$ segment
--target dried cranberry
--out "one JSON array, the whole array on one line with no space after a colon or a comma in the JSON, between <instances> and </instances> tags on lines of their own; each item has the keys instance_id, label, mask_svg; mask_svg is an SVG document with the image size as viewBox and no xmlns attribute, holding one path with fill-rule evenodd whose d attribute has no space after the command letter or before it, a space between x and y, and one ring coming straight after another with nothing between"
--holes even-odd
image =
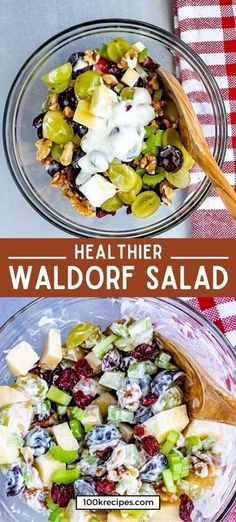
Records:
<instances>
[{"instance_id":1,"label":"dried cranberry","mask_svg":"<svg viewBox=\"0 0 236 522\"><path fill-rule=\"evenodd\" d=\"M96 453L97 457L99 457L99 459L103 462L105 462L110 456L113 450L113 448L112 447L108 447L103 450L97 450Z\"/></svg>"},{"instance_id":2,"label":"dried cranberry","mask_svg":"<svg viewBox=\"0 0 236 522\"><path fill-rule=\"evenodd\" d=\"M74 485L72 484L53 484L51 491L51 496L52 500L62 508L67 506L71 499L75 498Z\"/></svg>"},{"instance_id":3,"label":"dried cranberry","mask_svg":"<svg viewBox=\"0 0 236 522\"><path fill-rule=\"evenodd\" d=\"M75 402L77 406L83 409L87 407L93 400L93 396L89 395L85 395L82 390L79 390L75 392L74 391L73 395Z\"/></svg>"},{"instance_id":4,"label":"dried cranberry","mask_svg":"<svg viewBox=\"0 0 236 522\"><path fill-rule=\"evenodd\" d=\"M145 433L145 429L143 425L139 424L137 424L134 428L134 434L137 438L141 438L144 437Z\"/></svg>"},{"instance_id":5,"label":"dried cranberry","mask_svg":"<svg viewBox=\"0 0 236 522\"><path fill-rule=\"evenodd\" d=\"M131 108L132 110L132 105L130 104L129 103L126 107L126 112L128 112Z\"/></svg>"},{"instance_id":6,"label":"dried cranberry","mask_svg":"<svg viewBox=\"0 0 236 522\"><path fill-rule=\"evenodd\" d=\"M157 69L159 65L158 64L158 63L154 61L150 56L146 57L143 63L143 66L144 70L149 71L153 71Z\"/></svg>"},{"instance_id":7,"label":"dried cranberry","mask_svg":"<svg viewBox=\"0 0 236 522\"><path fill-rule=\"evenodd\" d=\"M155 356L156 356L157 350L157 348L151 345L144 343L139 345L134 350L130 352L130 355L136 359L136 360L141 361L149 360Z\"/></svg>"},{"instance_id":8,"label":"dried cranberry","mask_svg":"<svg viewBox=\"0 0 236 522\"><path fill-rule=\"evenodd\" d=\"M77 105L77 101L76 97L74 93L74 89L71 87L62 92L58 95L58 102L62 111L65 107L69 107L73 110L75 110Z\"/></svg>"},{"instance_id":9,"label":"dried cranberry","mask_svg":"<svg viewBox=\"0 0 236 522\"><path fill-rule=\"evenodd\" d=\"M192 501L189 496L185 494L181 494L179 498L180 498L179 515L180 519L184 521L185 522L190 522L192 521L191 514L194 508L194 505Z\"/></svg>"},{"instance_id":10,"label":"dried cranberry","mask_svg":"<svg viewBox=\"0 0 236 522\"><path fill-rule=\"evenodd\" d=\"M103 495L110 495L114 493L115 491L115 484L107 479L105 478L100 481L101 482L96 483L95 488L97 493Z\"/></svg>"},{"instance_id":11,"label":"dried cranberry","mask_svg":"<svg viewBox=\"0 0 236 522\"><path fill-rule=\"evenodd\" d=\"M156 402L157 400L157 396L153 394L152 394L148 395L149 396L143 398L142 401L143 406L148 406Z\"/></svg>"},{"instance_id":12,"label":"dried cranberry","mask_svg":"<svg viewBox=\"0 0 236 522\"><path fill-rule=\"evenodd\" d=\"M97 207L96 210L96 217L100 218L104 217L108 215L115 215L116 212L109 212L104 210L99 207Z\"/></svg>"},{"instance_id":13,"label":"dried cranberry","mask_svg":"<svg viewBox=\"0 0 236 522\"><path fill-rule=\"evenodd\" d=\"M167 172L174 173L178 171L182 167L184 159L182 151L177 147L169 145L168 146L162 149L159 155L159 165L164 168Z\"/></svg>"},{"instance_id":14,"label":"dried cranberry","mask_svg":"<svg viewBox=\"0 0 236 522\"><path fill-rule=\"evenodd\" d=\"M117 75L117 74L119 71L118 67L117 66L114 62L108 62L107 67L107 72L108 74Z\"/></svg>"},{"instance_id":15,"label":"dried cranberry","mask_svg":"<svg viewBox=\"0 0 236 522\"><path fill-rule=\"evenodd\" d=\"M150 456L154 456L159 454L160 450L160 446L157 440L154 436L150 435L144 437L142 437L140 443L143 448Z\"/></svg>"},{"instance_id":16,"label":"dried cranberry","mask_svg":"<svg viewBox=\"0 0 236 522\"><path fill-rule=\"evenodd\" d=\"M71 54L69 58L68 59L68 63L69 61L72 65L73 67L76 64L79 59L79 58L83 58L84 53L82 52L78 52Z\"/></svg>"},{"instance_id":17,"label":"dried cranberry","mask_svg":"<svg viewBox=\"0 0 236 522\"><path fill-rule=\"evenodd\" d=\"M80 378L88 378L92 377L93 373L93 371L86 359L80 359L76 362L75 369L76 373L79 379Z\"/></svg>"},{"instance_id":18,"label":"dried cranberry","mask_svg":"<svg viewBox=\"0 0 236 522\"><path fill-rule=\"evenodd\" d=\"M57 387L62 389L64 390L68 390L68 391L72 389L78 381L78 378L76 372L73 368L65 368L60 374L57 379Z\"/></svg>"},{"instance_id":19,"label":"dried cranberry","mask_svg":"<svg viewBox=\"0 0 236 522\"><path fill-rule=\"evenodd\" d=\"M105 58L101 57L100 57L99 61L93 67L93 69L102 74L106 74L108 72L107 69L108 63L109 63Z\"/></svg>"}]
</instances>

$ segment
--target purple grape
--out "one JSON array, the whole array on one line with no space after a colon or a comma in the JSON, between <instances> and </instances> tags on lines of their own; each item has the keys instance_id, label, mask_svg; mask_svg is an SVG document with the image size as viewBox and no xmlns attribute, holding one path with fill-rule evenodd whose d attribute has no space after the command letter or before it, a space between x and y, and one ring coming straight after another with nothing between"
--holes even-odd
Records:
<instances>
[{"instance_id":1,"label":"purple grape","mask_svg":"<svg viewBox=\"0 0 236 522\"><path fill-rule=\"evenodd\" d=\"M6 479L6 494L8 497L11 496L15 496L19 494L23 488L24 486L24 481L21 470L20 466L17 464L12 464L8 470L7 472Z\"/></svg>"},{"instance_id":2,"label":"purple grape","mask_svg":"<svg viewBox=\"0 0 236 522\"><path fill-rule=\"evenodd\" d=\"M151 384L151 392L155 394L158 397L162 394L174 384L183 384L184 379L185 375L184 373L179 371L175 371L163 370L156 375Z\"/></svg>"},{"instance_id":3,"label":"purple grape","mask_svg":"<svg viewBox=\"0 0 236 522\"><path fill-rule=\"evenodd\" d=\"M45 168L48 174L52 177L58 172L61 170L62 170L63 166L61 164L54 160L51 160L53 161L45 165Z\"/></svg>"},{"instance_id":4,"label":"purple grape","mask_svg":"<svg viewBox=\"0 0 236 522\"><path fill-rule=\"evenodd\" d=\"M147 420L152 416L152 412L150 407L141 406L136 410L134 418L134 424L141 424Z\"/></svg>"},{"instance_id":5,"label":"purple grape","mask_svg":"<svg viewBox=\"0 0 236 522\"><path fill-rule=\"evenodd\" d=\"M146 482L155 482L161 478L162 476L162 471L166 468L168 467L168 463L167 458L163 455L157 455L145 463L140 470L140 474L139 475L140 479Z\"/></svg>"},{"instance_id":6,"label":"purple grape","mask_svg":"<svg viewBox=\"0 0 236 522\"><path fill-rule=\"evenodd\" d=\"M78 495L89 496L97 495L95 488L94 489L93 485L82 479L79 479L75 481L74 485L75 495L78 496Z\"/></svg>"},{"instance_id":7,"label":"purple grape","mask_svg":"<svg viewBox=\"0 0 236 522\"><path fill-rule=\"evenodd\" d=\"M102 362L102 371L105 372L119 367L121 361L121 357L120 352L116 349L112 349L103 357Z\"/></svg>"},{"instance_id":8,"label":"purple grape","mask_svg":"<svg viewBox=\"0 0 236 522\"><path fill-rule=\"evenodd\" d=\"M182 152L179 148L174 146L168 145L168 146L162 149L159 155L159 165L164 168L164 170L170 173L174 173L178 171L182 167L184 159L183 153Z\"/></svg>"},{"instance_id":9,"label":"purple grape","mask_svg":"<svg viewBox=\"0 0 236 522\"><path fill-rule=\"evenodd\" d=\"M126 213L127 215L132 214L132 209L130 204L128 207L127 205Z\"/></svg>"},{"instance_id":10,"label":"purple grape","mask_svg":"<svg viewBox=\"0 0 236 522\"><path fill-rule=\"evenodd\" d=\"M77 105L77 100L73 88L69 88L59 94L58 98L58 102L62 111L65 107L69 107L73 110L75 110Z\"/></svg>"},{"instance_id":11,"label":"purple grape","mask_svg":"<svg viewBox=\"0 0 236 522\"><path fill-rule=\"evenodd\" d=\"M45 112L41 113L37 116L34 119L32 125L36 128L37 132L37 135L39 139L42 139L43 137L43 130L42 128L43 120L45 113L43 113Z\"/></svg>"},{"instance_id":12,"label":"purple grape","mask_svg":"<svg viewBox=\"0 0 236 522\"><path fill-rule=\"evenodd\" d=\"M30 447L33 451L34 456L39 456L44 454L51 448L53 441L47 430L40 427L36 427L31 430L28 433L25 438L25 445Z\"/></svg>"},{"instance_id":13,"label":"purple grape","mask_svg":"<svg viewBox=\"0 0 236 522\"><path fill-rule=\"evenodd\" d=\"M67 179L70 184L71 187L76 188L76 179L78 175L80 169L79 168L75 168L71 165L70 165L67 170L66 173Z\"/></svg>"},{"instance_id":14,"label":"purple grape","mask_svg":"<svg viewBox=\"0 0 236 522\"><path fill-rule=\"evenodd\" d=\"M119 431L115 426L109 425L101 425L99 426L93 427L89 432L86 437L86 442L87 446L102 444L106 443L108 446L113 445L114 445L114 441L117 445L121 437L121 435Z\"/></svg>"},{"instance_id":15,"label":"purple grape","mask_svg":"<svg viewBox=\"0 0 236 522\"><path fill-rule=\"evenodd\" d=\"M85 153L80 147L76 149L73 154L72 163L73 168L77 169L81 169L80 168L78 164L78 162L85 154Z\"/></svg>"},{"instance_id":16,"label":"purple grape","mask_svg":"<svg viewBox=\"0 0 236 522\"><path fill-rule=\"evenodd\" d=\"M151 58L152 57L148 57L150 56L146 57L142 65L143 65L144 70L149 72L152 71L156 70L159 66L160 65Z\"/></svg>"},{"instance_id":17,"label":"purple grape","mask_svg":"<svg viewBox=\"0 0 236 522\"><path fill-rule=\"evenodd\" d=\"M71 119L69 119L68 122L74 131L74 133L78 135L81 138L87 133L88 129L87 127L83 125L78 123Z\"/></svg>"},{"instance_id":18,"label":"purple grape","mask_svg":"<svg viewBox=\"0 0 236 522\"><path fill-rule=\"evenodd\" d=\"M120 368L123 370L127 370L130 364L134 362L136 362L136 361L133 357L129 356L125 356L127 357L123 357L121 361Z\"/></svg>"},{"instance_id":19,"label":"purple grape","mask_svg":"<svg viewBox=\"0 0 236 522\"><path fill-rule=\"evenodd\" d=\"M73 67L76 64L80 57L81 58L82 58L84 53L82 52L78 52L71 54L69 58L68 59L68 63L69 61L72 65Z\"/></svg>"}]
</instances>

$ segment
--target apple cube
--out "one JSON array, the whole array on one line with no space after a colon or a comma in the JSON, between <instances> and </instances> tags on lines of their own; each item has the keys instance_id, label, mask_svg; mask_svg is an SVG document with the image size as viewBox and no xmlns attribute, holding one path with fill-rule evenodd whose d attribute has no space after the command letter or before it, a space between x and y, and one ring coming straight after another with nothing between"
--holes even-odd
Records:
<instances>
[{"instance_id":1,"label":"apple cube","mask_svg":"<svg viewBox=\"0 0 236 522\"><path fill-rule=\"evenodd\" d=\"M85 415L81 420L81 422L84 426L88 424L88 425L95 426L101 425L103 422L101 412L98 405L90 404L85 410Z\"/></svg>"},{"instance_id":2,"label":"apple cube","mask_svg":"<svg viewBox=\"0 0 236 522\"><path fill-rule=\"evenodd\" d=\"M7 427L1 425L0 428L1 452L0 450L0 464L10 464L16 461L19 455L19 448L16 446L18 445L10 444L8 439L12 436L9 432Z\"/></svg>"},{"instance_id":3,"label":"apple cube","mask_svg":"<svg viewBox=\"0 0 236 522\"><path fill-rule=\"evenodd\" d=\"M126 85L130 87L133 87L136 83L140 76L136 71L130 68L128 68L125 73L121 79L122 82Z\"/></svg>"},{"instance_id":4,"label":"apple cube","mask_svg":"<svg viewBox=\"0 0 236 522\"><path fill-rule=\"evenodd\" d=\"M86 197L93 207L99 207L107 200L115 195L116 189L114 185L108 181L102 176L98 174L93 175L87 182L80 186L80 190Z\"/></svg>"},{"instance_id":5,"label":"apple cube","mask_svg":"<svg viewBox=\"0 0 236 522\"><path fill-rule=\"evenodd\" d=\"M178 406L168 410L162 411L152 417L143 423L147 435L152 435L156 437L159 443L164 441L169 431L173 430L181 432L185 429L189 422L186 405Z\"/></svg>"},{"instance_id":6,"label":"apple cube","mask_svg":"<svg viewBox=\"0 0 236 522\"><path fill-rule=\"evenodd\" d=\"M97 405L99 408L102 416L106 416L108 412L108 408L110 405L114 405L117 404L117 400L116 399L113 395L108 392L104 392L99 396L92 402L93 405Z\"/></svg>"},{"instance_id":7,"label":"apple cube","mask_svg":"<svg viewBox=\"0 0 236 522\"><path fill-rule=\"evenodd\" d=\"M53 426L52 430L58 445L62 447L65 450L77 450L79 449L79 445L77 440L70 429L69 425L66 421L64 423Z\"/></svg>"},{"instance_id":8,"label":"apple cube","mask_svg":"<svg viewBox=\"0 0 236 522\"><path fill-rule=\"evenodd\" d=\"M95 354L91 350L85 357L85 358L93 370L93 374L100 373L102 369L102 360L97 358Z\"/></svg>"},{"instance_id":9,"label":"apple cube","mask_svg":"<svg viewBox=\"0 0 236 522\"><path fill-rule=\"evenodd\" d=\"M43 369L50 370L54 370L61 361L63 356L62 352L61 339L61 335L60 330L56 329L50 329L47 337L44 344L42 354L40 360L40 364Z\"/></svg>"},{"instance_id":10,"label":"apple cube","mask_svg":"<svg viewBox=\"0 0 236 522\"><path fill-rule=\"evenodd\" d=\"M9 369L12 375L17 376L21 376L21 375L25 376L29 371L36 363L39 359L38 355L33 349L29 343L22 341L11 349L8 353L6 357L6 362Z\"/></svg>"},{"instance_id":11,"label":"apple cube","mask_svg":"<svg viewBox=\"0 0 236 522\"><path fill-rule=\"evenodd\" d=\"M11 404L24 402L30 400L30 397L21 391L9 386L0 386L0 407L3 407Z\"/></svg>"},{"instance_id":12,"label":"apple cube","mask_svg":"<svg viewBox=\"0 0 236 522\"><path fill-rule=\"evenodd\" d=\"M53 458L50 453L46 453L36 458L34 464L39 473L41 479L45 487L51 485L52 481L52 477L55 471L59 469L66 469L66 464L58 461Z\"/></svg>"},{"instance_id":13,"label":"apple cube","mask_svg":"<svg viewBox=\"0 0 236 522\"><path fill-rule=\"evenodd\" d=\"M105 118L109 117L110 109L112 105L113 104L117 101L117 97L114 91L113 91L104 85L102 84L96 88L94 92L91 100L90 111L93 115L101 118Z\"/></svg>"},{"instance_id":14,"label":"apple cube","mask_svg":"<svg viewBox=\"0 0 236 522\"><path fill-rule=\"evenodd\" d=\"M188 437L192 435L198 435L201 439L205 438L209 436L216 440L218 440L222 439L224 431L224 424L219 423L217 422L205 420L195 419L196 420L192 420L185 430L184 435L186 437Z\"/></svg>"},{"instance_id":15,"label":"apple cube","mask_svg":"<svg viewBox=\"0 0 236 522\"><path fill-rule=\"evenodd\" d=\"M78 104L75 112L73 118L74 121L89 128L90 129L95 129L102 122L101 118L99 118L93 115L90 111L90 102L85 100L80 100Z\"/></svg>"}]
</instances>

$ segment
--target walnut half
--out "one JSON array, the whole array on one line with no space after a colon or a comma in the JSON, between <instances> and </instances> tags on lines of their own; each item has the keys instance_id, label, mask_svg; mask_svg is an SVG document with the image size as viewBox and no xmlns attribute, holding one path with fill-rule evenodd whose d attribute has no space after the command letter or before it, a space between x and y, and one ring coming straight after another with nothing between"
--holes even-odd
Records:
<instances>
[{"instance_id":1,"label":"walnut half","mask_svg":"<svg viewBox=\"0 0 236 522\"><path fill-rule=\"evenodd\" d=\"M170 183L166 180L164 180L160 185L160 191L162 195L162 201L167 205L171 205L173 199L175 195L175 192Z\"/></svg>"},{"instance_id":2,"label":"walnut half","mask_svg":"<svg viewBox=\"0 0 236 522\"><path fill-rule=\"evenodd\" d=\"M98 51L97 50L93 50L87 49L87 51L86 49L83 57L85 62L86 61L87 62L89 66L97 64L100 58L100 55Z\"/></svg>"},{"instance_id":3,"label":"walnut half","mask_svg":"<svg viewBox=\"0 0 236 522\"><path fill-rule=\"evenodd\" d=\"M92 217L96 214L93 208L85 197L80 196L80 195L75 193L70 189L68 187L64 187L63 192L63 196L69 199L73 208L79 213L87 217Z\"/></svg>"},{"instance_id":4,"label":"walnut half","mask_svg":"<svg viewBox=\"0 0 236 522\"><path fill-rule=\"evenodd\" d=\"M151 175L155 174L156 169L157 165L157 159L155 155L148 154L144 154L146 155L141 159L140 163L140 167L143 168Z\"/></svg>"},{"instance_id":5,"label":"walnut half","mask_svg":"<svg viewBox=\"0 0 236 522\"><path fill-rule=\"evenodd\" d=\"M74 146L72 142L67 142L64 146L63 151L60 157L60 163L65 166L68 166L72 161L73 156Z\"/></svg>"},{"instance_id":6,"label":"walnut half","mask_svg":"<svg viewBox=\"0 0 236 522\"><path fill-rule=\"evenodd\" d=\"M45 160L48 156L51 150L52 145L52 141L48 139L44 138L40 139L35 142L35 145L37 149L36 155L36 159L40 161Z\"/></svg>"}]
</instances>

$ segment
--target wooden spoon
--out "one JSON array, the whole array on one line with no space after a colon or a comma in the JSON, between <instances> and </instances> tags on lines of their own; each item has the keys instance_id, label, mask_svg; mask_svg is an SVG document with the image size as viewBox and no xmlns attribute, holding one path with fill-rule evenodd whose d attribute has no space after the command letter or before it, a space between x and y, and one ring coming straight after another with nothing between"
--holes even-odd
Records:
<instances>
[{"instance_id":1,"label":"wooden spoon","mask_svg":"<svg viewBox=\"0 0 236 522\"><path fill-rule=\"evenodd\" d=\"M191 418L206 419L236 426L236 399L224 390L202 367L202 366L178 345L157 333L155 333L155 337L166 352L172 355L176 364L186 373L185 393L184 393L187 404L189 417Z\"/></svg>"},{"instance_id":2,"label":"wooden spoon","mask_svg":"<svg viewBox=\"0 0 236 522\"><path fill-rule=\"evenodd\" d=\"M203 135L200 125L189 100L178 80L169 72L164 69L160 68L157 71L163 83L168 96L175 102L179 115L179 123L181 138L184 146L194 160L201 168L205 172L212 184L216 189L220 197L232 217L236 222L236 194L224 175L214 158Z\"/></svg>"}]
</instances>

